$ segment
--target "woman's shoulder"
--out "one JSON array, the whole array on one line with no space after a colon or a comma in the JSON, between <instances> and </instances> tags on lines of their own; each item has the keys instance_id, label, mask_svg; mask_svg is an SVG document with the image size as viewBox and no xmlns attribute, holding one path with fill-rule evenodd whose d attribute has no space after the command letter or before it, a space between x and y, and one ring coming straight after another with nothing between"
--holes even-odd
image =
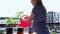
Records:
<instances>
[{"instance_id":1,"label":"woman's shoulder","mask_svg":"<svg viewBox=\"0 0 60 34\"><path fill-rule=\"evenodd\" d=\"M41 8L42 7L37 6L32 8L34 9L32 10L37 10Z\"/></svg>"}]
</instances>

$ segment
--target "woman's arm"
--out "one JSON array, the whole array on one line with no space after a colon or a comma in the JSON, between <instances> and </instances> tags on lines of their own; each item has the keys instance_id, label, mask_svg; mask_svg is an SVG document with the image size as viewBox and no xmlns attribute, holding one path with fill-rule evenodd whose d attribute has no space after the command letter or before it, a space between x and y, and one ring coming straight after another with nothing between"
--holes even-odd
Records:
<instances>
[{"instance_id":1,"label":"woman's arm","mask_svg":"<svg viewBox=\"0 0 60 34\"><path fill-rule=\"evenodd\" d=\"M31 22L35 16L34 12L33 14L32 12L28 20L27 21Z\"/></svg>"}]
</instances>

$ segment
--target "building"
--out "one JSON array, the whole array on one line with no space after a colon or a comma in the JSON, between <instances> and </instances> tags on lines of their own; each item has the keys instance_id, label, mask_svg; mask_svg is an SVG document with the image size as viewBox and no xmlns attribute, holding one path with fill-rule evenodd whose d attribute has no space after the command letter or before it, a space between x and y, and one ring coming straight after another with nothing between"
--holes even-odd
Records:
<instances>
[{"instance_id":1,"label":"building","mask_svg":"<svg viewBox=\"0 0 60 34\"><path fill-rule=\"evenodd\" d=\"M54 32L59 33L60 33L60 12L55 12L51 11L47 13L47 23L51 24L48 26L53 29L49 31L51 32L54 31ZM55 28L55 32L54 30Z\"/></svg>"},{"instance_id":2,"label":"building","mask_svg":"<svg viewBox=\"0 0 60 34\"><path fill-rule=\"evenodd\" d=\"M48 12L47 15L47 23L55 23L60 22L60 12L55 12L51 11L53 12Z\"/></svg>"}]
</instances>

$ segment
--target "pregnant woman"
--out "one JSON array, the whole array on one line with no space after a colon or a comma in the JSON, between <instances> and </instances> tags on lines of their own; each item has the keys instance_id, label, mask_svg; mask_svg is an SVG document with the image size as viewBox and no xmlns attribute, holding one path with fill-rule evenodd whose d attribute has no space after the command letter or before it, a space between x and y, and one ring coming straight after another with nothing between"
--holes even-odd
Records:
<instances>
[{"instance_id":1,"label":"pregnant woman","mask_svg":"<svg viewBox=\"0 0 60 34\"><path fill-rule=\"evenodd\" d=\"M46 19L46 10L42 3L42 0L31 0L31 2L33 6L32 12L30 17L27 21L26 19L26 23L28 21L32 21L33 19L33 23L32 27L33 29L36 33L37 34L50 34L50 33L47 26Z\"/></svg>"}]
</instances>

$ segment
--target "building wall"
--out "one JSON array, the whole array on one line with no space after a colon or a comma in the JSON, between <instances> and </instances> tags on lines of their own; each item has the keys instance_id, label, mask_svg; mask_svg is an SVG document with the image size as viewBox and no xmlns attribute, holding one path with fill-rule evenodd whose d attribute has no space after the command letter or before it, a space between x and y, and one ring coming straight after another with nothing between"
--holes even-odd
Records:
<instances>
[{"instance_id":1,"label":"building wall","mask_svg":"<svg viewBox=\"0 0 60 34\"><path fill-rule=\"evenodd\" d=\"M60 12L48 12L47 15L47 23L55 23L60 22Z\"/></svg>"},{"instance_id":2,"label":"building wall","mask_svg":"<svg viewBox=\"0 0 60 34\"><path fill-rule=\"evenodd\" d=\"M6 24L7 21L5 20L1 20L0 18L0 24Z\"/></svg>"}]
</instances>

